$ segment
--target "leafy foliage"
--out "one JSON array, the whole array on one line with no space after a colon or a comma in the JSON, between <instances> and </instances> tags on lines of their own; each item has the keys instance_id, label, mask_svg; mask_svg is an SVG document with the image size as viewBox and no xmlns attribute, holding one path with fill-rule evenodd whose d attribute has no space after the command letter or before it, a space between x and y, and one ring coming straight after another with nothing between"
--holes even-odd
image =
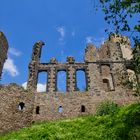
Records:
<instances>
[{"instance_id":1,"label":"leafy foliage","mask_svg":"<svg viewBox=\"0 0 140 140\"><path fill-rule=\"evenodd\" d=\"M136 1L132 0L100 0L100 1L102 5L102 9L105 14L105 18L104 19L108 22L106 23L114 25L114 32L117 34L121 32L122 31L131 31L131 27L132 25L130 26L129 20L131 17L132 19L134 15L140 13L140 0L134 0ZM139 20L137 21L138 23L132 27L132 30L135 32L140 31L140 22Z\"/></svg>"},{"instance_id":2,"label":"leafy foliage","mask_svg":"<svg viewBox=\"0 0 140 140\"><path fill-rule=\"evenodd\" d=\"M118 109L119 108L118 105L111 101L107 101L109 100L102 102L97 108L97 113L95 114L102 116L102 115L106 115L110 114L110 115L115 113Z\"/></svg>"},{"instance_id":3,"label":"leafy foliage","mask_svg":"<svg viewBox=\"0 0 140 140\"><path fill-rule=\"evenodd\" d=\"M127 105L129 106L120 107L120 109L113 113L107 115L99 116L89 116L81 117L73 119L62 120L54 122L46 122L35 124L28 128L24 128L18 131L3 135L0 136L0 140L52 140L139 140L140 138L140 103L135 103L137 104Z\"/></svg>"}]
</instances>

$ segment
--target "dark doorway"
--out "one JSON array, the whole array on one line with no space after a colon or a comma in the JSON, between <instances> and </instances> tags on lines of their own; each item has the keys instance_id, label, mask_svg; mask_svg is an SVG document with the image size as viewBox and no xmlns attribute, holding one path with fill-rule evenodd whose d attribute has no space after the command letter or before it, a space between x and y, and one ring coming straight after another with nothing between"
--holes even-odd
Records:
<instances>
[{"instance_id":1,"label":"dark doorway","mask_svg":"<svg viewBox=\"0 0 140 140\"><path fill-rule=\"evenodd\" d=\"M81 112L85 112L85 106L83 104L81 107Z\"/></svg>"},{"instance_id":2,"label":"dark doorway","mask_svg":"<svg viewBox=\"0 0 140 140\"><path fill-rule=\"evenodd\" d=\"M38 105L36 108L36 114L40 114L40 107Z\"/></svg>"}]
</instances>

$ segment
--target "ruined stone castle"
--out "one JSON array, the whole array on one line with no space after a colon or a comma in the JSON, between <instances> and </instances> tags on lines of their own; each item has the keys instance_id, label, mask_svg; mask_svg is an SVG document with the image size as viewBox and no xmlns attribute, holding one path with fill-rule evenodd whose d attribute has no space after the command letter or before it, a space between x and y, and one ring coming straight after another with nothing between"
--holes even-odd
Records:
<instances>
[{"instance_id":1,"label":"ruined stone castle","mask_svg":"<svg viewBox=\"0 0 140 140\"><path fill-rule=\"evenodd\" d=\"M133 102L139 100L132 95L132 90L125 86L125 82L129 79L128 70L133 70L131 63L132 63L131 58L132 58L131 51L130 43L128 38L120 36L113 35L99 48L97 48L91 44L88 44L85 50L84 62L76 62L73 57L67 57L66 63L60 63L54 58L51 59L50 62L42 63L40 61L42 47L45 47L43 42L41 41L34 44L33 49L31 61L29 64L29 75L28 82L26 90L19 86L15 84L5 85L0 85L0 133L20 128L27 126L33 122L39 121L60 119L63 118L70 118L83 115L94 114L99 103L105 100L111 100L117 103L122 105ZM66 80L67 86L66 91L67 92L63 93L57 90L57 73L61 71L66 71ZM48 75L46 86L46 92L42 93L37 92L38 77L41 72L46 72ZM77 83L76 74L79 70L85 72L86 82L86 86L85 91L79 91L77 88ZM122 38L126 40L125 44L120 43ZM5 60L1 54L0 61Z\"/></svg>"}]
</instances>

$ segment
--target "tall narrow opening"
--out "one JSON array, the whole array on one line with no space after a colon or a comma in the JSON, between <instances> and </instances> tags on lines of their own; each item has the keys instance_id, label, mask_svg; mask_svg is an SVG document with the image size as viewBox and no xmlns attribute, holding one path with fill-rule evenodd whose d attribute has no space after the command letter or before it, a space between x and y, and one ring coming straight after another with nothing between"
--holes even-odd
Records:
<instances>
[{"instance_id":1,"label":"tall narrow opening","mask_svg":"<svg viewBox=\"0 0 140 140\"><path fill-rule=\"evenodd\" d=\"M36 108L36 114L40 114L40 107L38 105Z\"/></svg>"},{"instance_id":2,"label":"tall narrow opening","mask_svg":"<svg viewBox=\"0 0 140 140\"><path fill-rule=\"evenodd\" d=\"M40 72L38 75L38 79L37 88L37 92L47 92L47 82L48 76L47 72Z\"/></svg>"},{"instance_id":3,"label":"tall narrow opening","mask_svg":"<svg viewBox=\"0 0 140 140\"><path fill-rule=\"evenodd\" d=\"M68 91L67 90L66 85L66 71L58 71L57 74L57 91L64 92Z\"/></svg>"},{"instance_id":4,"label":"tall narrow opening","mask_svg":"<svg viewBox=\"0 0 140 140\"><path fill-rule=\"evenodd\" d=\"M85 106L83 104L81 107L81 112L85 112Z\"/></svg>"},{"instance_id":5,"label":"tall narrow opening","mask_svg":"<svg viewBox=\"0 0 140 140\"><path fill-rule=\"evenodd\" d=\"M109 80L107 79L103 79L103 87L105 91L110 91L110 87Z\"/></svg>"},{"instance_id":6,"label":"tall narrow opening","mask_svg":"<svg viewBox=\"0 0 140 140\"><path fill-rule=\"evenodd\" d=\"M87 86L86 79L85 70L77 70L76 73L76 90L79 91L86 91L87 90Z\"/></svg>"}]
</instances>

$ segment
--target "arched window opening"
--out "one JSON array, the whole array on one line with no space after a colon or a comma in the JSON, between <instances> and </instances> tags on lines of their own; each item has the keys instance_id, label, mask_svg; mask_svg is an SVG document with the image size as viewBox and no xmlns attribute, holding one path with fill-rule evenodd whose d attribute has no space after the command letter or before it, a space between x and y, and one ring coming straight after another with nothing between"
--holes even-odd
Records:
<instances>
[{"instance_id":1,"label":"arched window opening","mask_svg":"<svg viewBox=\"0 0 140 140\"><path fill-rule=\"evenodd\" d=\"M37 92L47 92L47 80L48 76L47 72L40 72L38 75L38 79L37 88Z\"/></svg>"},{"instance_id":2,"label":"arched window opening","mask_svg":"<svg viewBox=\"0 0 140 140\"><path fill-rule=\"evenodd\" d=\"M77 70L76 73L76 90L79 91L87 91L87 87L86 78L85 71L83 70Z\"/></svg>"},{"instance_id":3,"label":"arched window opening","mask_svg":"<svg viewBox=\"0 0 140 140\"><path fill-rule=\"evenodd\" d=\"M20 110L23 110L25 107L25 103L21 102L20 102L18 106L19 111Z\"/></svg>"},{"instance_id":4,"label":"arched window opening","mask_svg":"<svg viewBox=\"0 0 140 140\"><path fill-rule=\"evenodd\" d=\"M66 92L66 71L58 71L57 74L57 91Z\"/></svg>"},{"instance_id":5,"label":"arched window opening","mask_svg":"<svg viewBox=\"0 0 140 140\"><path fill-rule=\"evenodd\" d=\"M81 107L81 112L85 112L85 106L83 104Z\"/></svg>"},{"instance_id":6,"label":"arched window opening","mask_svg":"<svg viewBox=\"0 0 140 140\"><path fill-rule=\"evenodd\" d=\"M103 87L105 91L110 91L110 87L109 80L107 79L103 79Z\"/></svg>"},{"instance_id":7,"label":"arched window opening","mask_svg":"<svg viewBox=\"0 0 140 140\"><path fill-rule=\"evenodd\" d=\"M36 108L36 114L40 114L40 107L38 105Z\"/></svg>"},{"instance_id":8,"label":"arched window opening","mask_svg":"<svg viewBox=\"0 0 140 140\"><path fill-rule=\"evenodd\" d=\"M59 106L58 108L58 112L61 113L63 112L63 110L62 106Z\"/></svg>"}]
</instances>

